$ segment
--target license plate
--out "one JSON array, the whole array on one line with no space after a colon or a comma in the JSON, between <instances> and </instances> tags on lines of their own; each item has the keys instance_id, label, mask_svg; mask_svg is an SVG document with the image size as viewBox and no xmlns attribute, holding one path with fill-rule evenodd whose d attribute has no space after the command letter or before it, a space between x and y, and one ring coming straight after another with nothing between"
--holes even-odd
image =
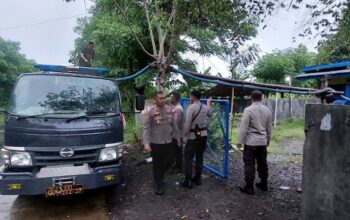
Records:
<instances>
[{"instance_id":1,"label":"license plate","mask_svg":"<svg viewBox=\"0 0 350 220\"><path fill-rule=\"evenodd\" d=\"M60 186L48 187L46 190L46 197L53 197L70 195L81 194L84 192L84 188L82 184L79 184L75 185L66 185Z\"/></svg>"}]
</instances>

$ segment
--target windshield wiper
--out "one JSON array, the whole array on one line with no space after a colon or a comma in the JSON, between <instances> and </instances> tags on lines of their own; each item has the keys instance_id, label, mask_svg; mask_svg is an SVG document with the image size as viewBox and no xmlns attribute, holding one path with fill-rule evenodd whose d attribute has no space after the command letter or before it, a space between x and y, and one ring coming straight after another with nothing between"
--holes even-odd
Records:
<instances>
[{"instance_id":1,"label":"windshield wiper","mask_svg":"<svg viewBox=\"0 0 350 220\"><path fill-rule=\"evenodd\" d=\"M25 115L11 114L16 117L17 120L21 119L34 118L45 116L50 115L56 115L67 114L71 114L73 113L61 112L53 112L49 113L46 113L34 115Z\"/></svg>"},{"instance_id":2,"label":"windshield wiper","mask_svg":"<svg viewBox=\"0 0 350 220\"><path fill-rule=\"evenodd\" d=\"M89 119L91 115L92 116L103 114L110 114L112 116L117 116L121 114L119 113L112 112L102 111L89 111L87 112L84 113L86 114L70 118L66 120L67 123L72 121L75 120L85 118Z\"/></svg>"}]
</instances>

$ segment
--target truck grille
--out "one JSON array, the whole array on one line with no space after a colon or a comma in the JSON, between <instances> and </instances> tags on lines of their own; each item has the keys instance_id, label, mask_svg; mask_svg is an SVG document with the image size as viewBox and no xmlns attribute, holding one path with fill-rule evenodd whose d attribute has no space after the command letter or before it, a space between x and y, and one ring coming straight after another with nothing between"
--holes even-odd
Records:
<instances>
[{"instance_id":1,"label":"truck grille","mask_svg":"<svg viewBox=\"0 0 350 220\"><path fill-rule=\"evenodd\" d=\"M94 145L90 146L68 147L74 150L74 155L70 157L64 157L60 156L60 150L66 147L31 147L26 149L31 153L34 166L46 166L50 165L71 164L79 164L97 162L98 160L100 150L103 148L103 145Z\"/></svg>"}]
</instances>

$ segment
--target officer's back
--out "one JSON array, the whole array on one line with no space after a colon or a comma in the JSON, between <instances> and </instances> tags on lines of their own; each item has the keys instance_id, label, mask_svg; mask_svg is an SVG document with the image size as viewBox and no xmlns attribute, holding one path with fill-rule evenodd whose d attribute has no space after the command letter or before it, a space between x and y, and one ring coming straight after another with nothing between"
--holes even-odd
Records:
<instances>
[{"instance_id":1,"label":"officer's back","mask_svg":"<svg viewBox=\"0 0 350 220\"><path fill-rule=\"evenodd\" d=\"M186 120L185 125L185 137L188 139L195 139L196 137L194 132L189 132L194 129L195 129L195 125L199 125L197 126L202 129L201 134L201 136L207 136L207 130L205 129L208 121L208 116L209 118L212 114L212 109L206 105L203 104L199 101L188 106L185 117L189 119L190 120Z\"/></svg>"}]
</instances>

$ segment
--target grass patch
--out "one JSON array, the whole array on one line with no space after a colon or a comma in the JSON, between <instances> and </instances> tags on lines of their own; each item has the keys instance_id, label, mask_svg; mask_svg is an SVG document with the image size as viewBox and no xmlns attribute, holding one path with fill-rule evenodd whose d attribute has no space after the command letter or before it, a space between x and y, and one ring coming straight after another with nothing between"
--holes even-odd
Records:
<instances>
[{"instance_id":1,"label":"grass patch","mask_svg":"<svg viewBox=\"0 0 350 220\"><path fill-rule=\"evenodd\" d=\"M280 165L285 165L293 163L302 163L303 161L303 155L289 155L291 156L286 156L278 160L277 163Z\"/></svg>"},{"instance_id":2,"label":"grass patch","mask_svg":"<svg viewBox=\"0 0 350 220\"><path fill-rule=\"evenodd\" d=\"M137 136L137 131L138 133L141 127L142 129L142 125L136 126L135 124L135 120L134 116L130 116L126 118L126 127L124 129L124 142L128 143L132 143L136 141L137 141L136 134Z\"/></svg>"},{"instance_id":3,"label":"grass patch","mask_svg":"<svg viewBox=\"0 0 350 220\"><path fill-rule=\"evenodd\" d=\"M0 125L3 125L4 123L5 118L3 114L0 114Z\"/></svg>"},{"instance_id":4,"label":"grass patch","mask_svg":"<svg viewBox=\"0 0 350 220\"><path fill-rule=\"evenodd\" d=\"M289 119L287 120L281 121L281 122L277 124L277 126L273 128L270 146L268 148L268 152L274 154L281 153L281 150L279 146L278 147L278 142L283 139L287 139L300 138L304 137L304 120L302 119ZM233 131L231 131L231 143L233 144L237 144L238 140L238 133L239 127L238 129L239 124L237 120L235 120L234 123Z\"/></svg>"},{"instance_id":5,"label":"grass patch","mask_svg":"<svg viewBox=\"0 0 350 220\"><path fill-rule=\"evenodd\" d=\"M135 134L136 130L135 121L133 117L127 117L126 120L126 125L124 129L124 142L129 143L133 142L135 139Z\"/></svg>"},{"instance_id":6,"label":"grass patch","mask_svg":"<svg viewBox=\"0 0 350 220\"><path fill-rule=\"evenodd\" d=\"M287 139L300 138L304 137L304 120L302 119L288 119L277 124L277 126L273 129L271 141L270 145L268 149L268 152L273 154L280 153L281 151L280 147L278 146L278 142L283 139Z\"/></svg>"},{"instance_id":7,"label":"grass patch","mask_svg":"<svg viewBox=\"0 0 350 220\"><path fill-rule=\"evenodd\" d=\"M290 162L298 163L302 163L303 161L303 155L292 155L290 158Z\"/></svg>"},{"instance_id":8,"label":"grass patch","mask_svg":"<svg viewBox=\"0 0 350 220\"><path fill-rule=\"evenodd\" d=\"M0 112L0 126L4 124L5 120L5 114L4 114ZM1 107L0 109L1 111Z\"/></svg>"},{"instance_id":9,"label":"grass patch","mask_svg":"<svg viewBox=\"0 0 350 220\"><path fill-rule=\"evenodd\" d=\"M233 122L231 117L230 122L231 123L233 123L233 127L234 128L230 127L230 138L231 144L232 144L236 145L238 141L238 134L241 118L243 114L241 113L237 114L236 113L233 117Z\"/></svg>"}]
</instances>

